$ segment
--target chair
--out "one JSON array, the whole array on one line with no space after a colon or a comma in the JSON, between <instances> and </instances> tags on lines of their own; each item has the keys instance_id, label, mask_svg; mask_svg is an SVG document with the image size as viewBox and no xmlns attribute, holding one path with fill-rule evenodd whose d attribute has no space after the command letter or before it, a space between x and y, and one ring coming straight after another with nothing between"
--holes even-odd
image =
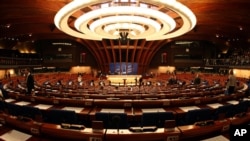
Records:
<instances>
[{"instance_id":1,"label":"chair","mask_svg":"<svg viewBox=\"0 0 250 141\"><path fill-rule=\"evenodd\" d=\"M208 120L211 120L212 119L211 114L211 113L210 109L206 108L202 108L202 109L189 110L184 117L184 118L181 123L183 125L194 124L196 122Z\"/></svg>"},{"instance_id":2,"label":"chair","mask_svg":"<svg viewBox=\"0 0 250 141\"><path fill-rule=\"evenodd\" d=\"M37 108L32 106L28 106L24 105L26 106L21 106L21 111L20 115L26 117L36 120L41 120L42 118L42 113L39 108Z\"/></svg>"},{"instance_id":3,"label":"chair","mask_svg":"<svg viewBox=\"0 0 250 141\"><path fill-rule=\"evenodd\" d=\"M95 120L102 121L103 121L104 127L104 128L113 129L127 129L128 127L127 114L125 113L111 113L97 112L95 115Z\"/></svg>"},{"instance_id":4,"label":"chair","mask_svg":"<svg viewBox=\"0 0 250 141\"><path fill-rule=\"evenodd\" d=\"M160 128L164 127L166 119L167 120L174 120L175 118L173 112L158 112L158 125L156 125Z\"/></svg>"},{"instance_id":5,"label":"chair","mask_svg":"<svg viewBox=\"0 0 250 141\"><path fill-rule=\"evenodd\" d=\"M7 110L8 114L9 114L13 116L20 116L22 114L21 107L21 106L11 103L6 103Z\"/></svg>"},{"instance_id":6,"label":"chair","mask_svg":"<svg viewBox=\"0 0 250 141\"><path fill-rule=\"evenodd\" d=\"M236 105L229 104L227 105L219 106L215 111L212 118L214 119L212 120L217 120L222 118L218 118L221 116L219 115L224 115L224 118L226 118L234 116L235 112L234 114L235 110L234 112L235 106Z\"/></svg>"},{"instance_id":7,"label":"chair","mask_svg":"<svg viewBox=\"0 0 250 141\"><path fill-rule=\"evenodd\" d=\"M141 126L155 126L160 127L158 128L164 127L165 121L166 120L171 120L175 119L174 116L175 115L171 112L151 112L147 113L143 113L142 116L141 122Z\"/></svg>"},{"instance_id":8,"label":"chair","mask_svg":"<svg viewBox=\"0 0 250 141\"><path fill-rule=\"evenodd\" d=\"M78 123L77 119L77 115L76 115L75 111L66 110L52 109L45 112L47 113L44 113L43 118L45 122L47 122L57 124L65 123L72 124L76 124Z\"/></svg>"},{"instance_id":9,"label":"chair","mask_svg":"<svg viewBox=\"0 0 250 141\"><path fill-rule=\"evenodd\" d=\"M247 112L249 107L250 107L250 101L241 101L236 105L235 106L235 111L234 109L235 113L235 114L244 113L242 112Z\"/></svg>"},{"instance_id":10,"label":"chair","mask_svg":"<svg viewBox=\"0 0 250 141\"><path fill-rule=\"evenodd\" d=\"M109 122L109 113L96 112L95 115L95 120L100 121L104 122L103 123L104 128L108 128L110 123Z\"/></svg>"},{"instance_id":11,"label":"chair","mask_svg":"<svg viewBox=\"0 0 250 141\"><path fill-rule=\"evenodd\" d=\"M5 102L1 100L0 101L0 112L4 112L6 107L5 104Z\"/></svg>"},{"instance_id":12,"label":"chair","mask_svg":"<svg viewBox=\"0 0 250 141\"><path fill-rule=\"evenodd\" d=\"M149 112L147 113L143 113L142 116L141 122L141 126L157 126L158 124L158 113L156 112Z\"/></svg>"}]
</instances>

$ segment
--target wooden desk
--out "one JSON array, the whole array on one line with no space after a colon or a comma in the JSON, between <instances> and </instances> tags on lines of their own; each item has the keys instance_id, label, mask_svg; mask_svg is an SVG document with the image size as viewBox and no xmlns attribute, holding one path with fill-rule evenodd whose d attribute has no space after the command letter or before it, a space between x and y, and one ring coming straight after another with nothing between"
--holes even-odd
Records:
<instances>
[{"instance_id":1,"label":"wooden desk","mask_svg":"<svg viewBox=\"0 0 250 141\"><path fill-rule=\"evenodd\" d=\"M123 99L119 100L121 99L108 98L106 99L96 99L94 100L94 104L96 107L107 108L131 108L132 106L132 100L128 99L128 100Z\"/></svg>"},{"instance_id":2,"label":"wooden desk","mask_svg":"<svg viewBox=\"0 0 250 141\"><path fill-rule=\"evenodd\" d=\"M182 107L178 107L174 108L177 116L176 115L176 120L179 120L185 116L188 110L192 110L199 109L201 108L197 106L184 106Z\"/></svg>"},{"instance_id":3,"label":"wooden desk","mask_svg":"<svg viewBox=\"0 0 250 141\"><path fill-rule=\"evenodd\" d=\"M236 117L236 116L232 118L230 118L232 126L233 125L241 125L247 123L249 123L250 121L250 113L248 112L249 113L245 113L247 114L241 117Z\"/></svg>"},{"instance_id":4,"label":"wooden desk","mask_svg":"<svg viewBox=\"0 0 250 141\"><path fill-rule=\"evenodd\" d=\"M134 116L142 116L142 114L148 112L153 113L156 112L154 113L161 112L173 112L174 116L175 115L175 111L173 110L171 109L173 108L134 108L134 112L133 110L134 114Z\"/></svg>"},{"instance_id":5,"label":"wooden desk","mask_svg":"<svg viewBox=\"0 0 250 141\"><path fill-rule=\"evenodd\" d=\"M94 120L95 118L95 113L100 112L102 112L102 110L106 110L104 111L112 113L112 109L114 111L118 111L118 113L122 113L120 112L124 113L123 112L127 114L128 120L132 120L134 116L131 108L127 108L117 109L112 108L114 109L105 108L101 108L95 107L97 108L93 108L93 109L89 114L90 120ZM111 111L108 111L109 110Z\"/></svg>"},{"instance_id":6,"label":"wooden desk","mask_svg":"<svg viewBox=\"0 0 250 141\"><path fill-rule=\"evenodd\" d=\"M46 123L41 126L41 132L46 136L55 138L59 139L58 138L65 140L73 140L90 141L94 139L98 141L102 141L104 137L105 131L104 129L103 132L93 132L92 128L86 128L81 130L71 129L64 129L59 125Z\"/></svg>"},{"instance_id":7,"label":"wooden desk","mask_svg":"<svg viewBox=\"0 0 250 141\"><path fill-rule=\"evenodd\" d=\"M180 137L181 137L180 140L185 140L200 139L198 138L203 137L211 136L213 135L222 133L228 131L230 126L230 120L223 120L219 121L215 121L213 125L202 126L190 125L178 126L178 127L181 132L182 133Z\"/></svg>"},{"instance_id":8,"label":"wooden desk","mask_svg":"<svg viewBox=\"0 0 250 141\"><path fill-rule=\"evenodd\" d=\"M176 128L172 131L168 131L163 128L158 128L156 131L152 132L131 132L130 130L124 129L120 129L119 132L115 129L107 129L106 134L106 140L109 141L146 141L161 141L165 140L168 141L175 141L179 140L180 134L181 134L178 128Z\"/></svg>"},{"instance_id":9,"label":"wooden desk","mask_svg":"<svg viewBox=\"0 0 250 141\"><path fill-rule=\"evenodd\" d=\"M18 129L25 132L35 135L40 135L41 133L40 128L42 124L43 123L36 122L30 119L31 120L23 120L17 118L17 117L6 115L8 114L0 114L0 119L3 124L7 124L16 129Z\"/></svg>"},{"instance_id":10,"label":"wooden desk","mask_svg":"<svg viewBox=\"0 0 250 141\"><path fill-rule=\"evenodd\" d=\"M156 100L152 99L154 100L149 99L145 100L146 99L141 99L137 100L133 100L133 107L136 108L159 108L163 107L163 105L164 101L162 100L154 99Z\"/></svg>"}]
</instances>

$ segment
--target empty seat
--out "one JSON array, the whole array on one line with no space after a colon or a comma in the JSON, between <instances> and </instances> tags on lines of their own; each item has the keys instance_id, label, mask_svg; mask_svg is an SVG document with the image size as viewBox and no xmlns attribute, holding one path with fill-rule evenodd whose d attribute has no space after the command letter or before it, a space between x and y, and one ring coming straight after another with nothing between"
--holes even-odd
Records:
<instances>
[{"instance_id":1,"label":"empty seat","mask_svg":"<svg viewBox=\"0 0 250 141\"><path fill-rule=\"evenodd\" d=\"M202 109L189 110L186 114L183 119L181 119L180 123L181 125L194 124L196 122L208 120L211 120L211 118L212 120L211 113L210 109L206 108L202 108Z\"/></svg>"},{"instance_id":2,"label":"empty seat","mask_svg":"<svg viewBox=\"0 0 250 141\"><path fill-rule=\"evenodd\" d=\"M125 113L111 113L97 112L95 115L95 120L102 121L103 121L104 127L104 128L115 129L127 129L128 127L127 114Z\"/></svg>"},{"instance_id":3,"label":"empty seat","mask_svg":"<svg viewBox=\"0 0 250 141\"><path fill-rule=\"evenodd\" d=\"M35 120L41 120L42 114L39 108L38 108L31 106L21 106L21 111L20 115L26 117L31 118Z\"/></svg>"},{"instance_id":4,"label":"empty seat","mask_svg":"<svg viewBox=\"0 0 250 141\"><path fill-rule=\"evenodd\" d=\"M141 121L141 125L144 126L151 126L164 127L165 121L166 120L173 120L174 118L174 114L171 112L150 112L148 113L143 113Z\"/></svg>"},{"instance_id":5,"label":"empty seat","mask_svg":"<svg viewBox=\"0 0 250 141\"><path fill-rule=\"evenodd\" d=\"M158 118L159 116L158 121L158 125L157 125L159 128L164 127L165 121L168 120L174 120L175 118L173 112L158 112Z\"/></svg>"},{"instance_id":6,"label":"empty seat","mask_svg":"<svg viewBox=\"0 0 250 141\"><path fill-rule=\"evenodd\" d=\"M7 110L8 114L9 114L13 116L20 116L22 114L21 107L21 106L11 103L6 103Z\"/></svg>"},{"instance_id":7,"label":"empty seat","mask_svg":"<svg viewBox=\"0 0 250 141\"><path fill-rule=\"evenodd\" d=\"M67 123L72 124L76 124L78 123L77 119L77 115L76 115L75 111L66 110L52 109L47 111L43 114L43 118L45 122L53 123L56 124Z\"/></svg>"},{"instance_id":8,"label":"empty seat","mask_svg":"<svg viewBox=\"0 0 250 141\"><path fill-rule=\"evenodd\" d=\"M6 107L5 106L5 102L1 100L0 101L0 112L4 112Z\"/></svg>"},{"instance_id":9,"label":"empty seat","mask_svg":"<svg viewBox=\"0 0 250 141\"><path fill-rule=\"evenodd\" d=\"M244 113L242 112L247 112L249 107L250 107L250 101L241 101L236 105L235 106L235 111L234 109L235 113L235 114Z\"/></svg>"},{"instance_id":10,"label":"empty seat","mask_svg":"<svg viewBox=\"0 0 250 141\"><path fill-rule=\"evenodd\" d=\"M156 112L151 112L149 113L143 113L142 116L141 122L141 126L157 126L158 124L158 113Z\"/></svg>"},{"instance_id":11,"label":"empty seat","mask_svg":"<svg viewBox=\"0 0 250 141\"><path fill-rule=\"evenodd\" d=\"M219 119L220 115L224 115L223 119L224 118L230 117L234 116L235 112L234 114L235 110L234 112L235 108L235 105L229 104L227 105L219 106L215 111L213 115L213 119L216 120L220 119L220 117Z\"/></svg>"}]
</instances>

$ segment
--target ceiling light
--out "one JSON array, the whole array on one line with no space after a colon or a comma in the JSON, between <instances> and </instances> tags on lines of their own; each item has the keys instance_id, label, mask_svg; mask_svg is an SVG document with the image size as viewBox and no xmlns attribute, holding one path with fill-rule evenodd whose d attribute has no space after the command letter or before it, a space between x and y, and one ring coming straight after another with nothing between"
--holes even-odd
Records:
<instances>
[{"instance_id":1,"label":"ceiling light","mask_svg":"<svg viewBox=\"0 0 250 141\"><path fill-rule=\"evenodd\" d=\"M129 0L74 0L63 7L63 8L59 10L54 19L55 24L57 28L69 35L79 38L94 40L111 39L116 39L120 37L119 33L123 32L128 33L128 38L134 39L158 40L172 38L180 36L188 32L193 29L196 24L196 18L192 11L184 5L179 2L175 0ZM70 17L74 17L76 18L72 26L69 21ZM79 17L75 17L76 13L82 13Z\"/></svg>"}]
</instances>

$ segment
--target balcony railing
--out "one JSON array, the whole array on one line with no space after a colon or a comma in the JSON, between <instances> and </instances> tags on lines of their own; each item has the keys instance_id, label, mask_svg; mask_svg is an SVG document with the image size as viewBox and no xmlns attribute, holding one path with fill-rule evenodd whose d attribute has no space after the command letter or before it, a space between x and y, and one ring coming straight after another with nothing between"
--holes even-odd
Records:
<instances>
[{"instance_id":1,"label":"balcony railing","mask_svg":"<svg viewBox=\"0 0 250 141\"><path fill-rule=\"evenodd\" d=\"M228 67L233 68L231 67L236 68L250 68L250 60L246 59L232 59L229 58L225 59L204 59L205 66L213 66Z\"/></svg>"},{"instance_id":2,"label":"balcony railing","mask_svg":"<svg viewBox=\"0 0 250 141\"><path fill-rule=\"evenodd\" d=\"M22 58L6 57L0 57L0 65L3 66L38 66L42 65L42 59L40 58Z\"/></svg>"}]
</instances>

